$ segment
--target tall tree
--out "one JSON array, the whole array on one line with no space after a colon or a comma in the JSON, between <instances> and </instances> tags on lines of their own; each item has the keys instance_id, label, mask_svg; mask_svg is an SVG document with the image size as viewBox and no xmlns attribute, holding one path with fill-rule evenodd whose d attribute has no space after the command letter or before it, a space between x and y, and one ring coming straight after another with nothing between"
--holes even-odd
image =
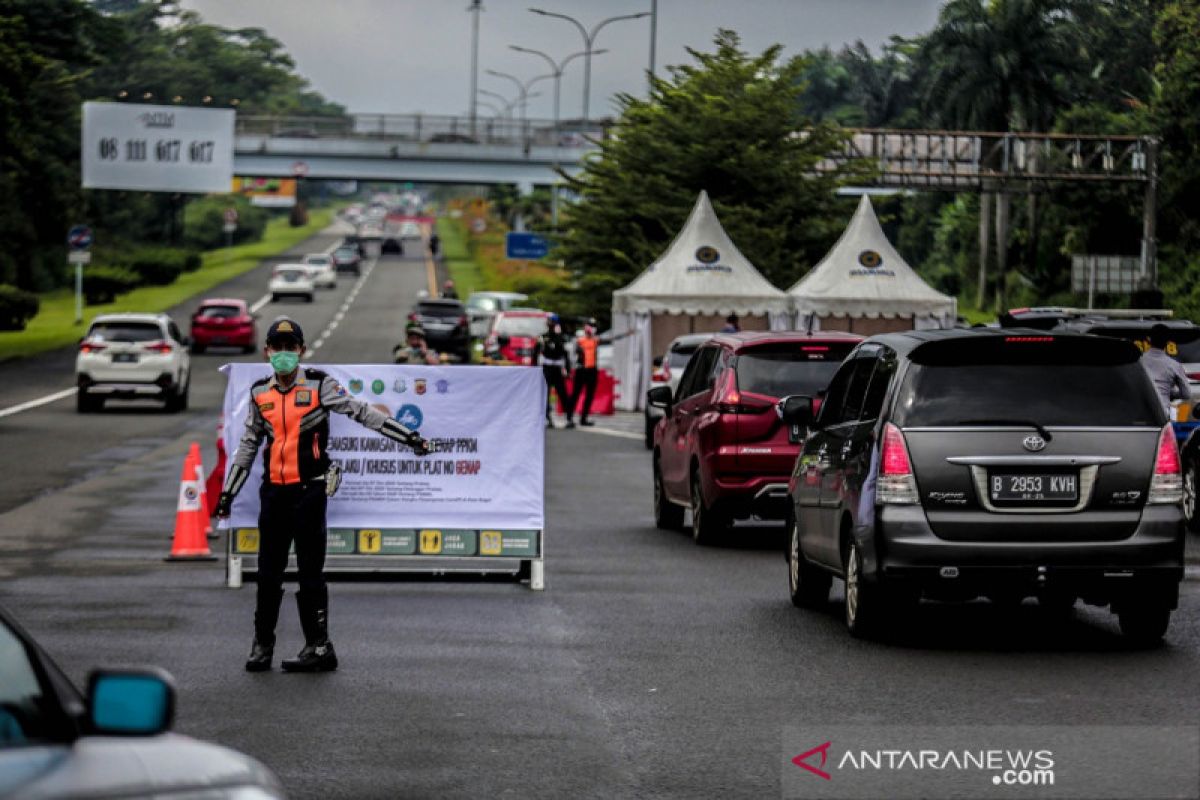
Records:
<instances>
[{"instance_id":1,"label":"tall tree","mask_svg":"<svg viewBox=\"0 0 1200 800\"><path fill-rule=\"evenodd\" d=\"M722 29L715 38L716 52L689 51L695 63L670 68L667 77L656 79L649 99L623 94L619 99L621 115L611 135L577 178L568 181L581 200L566 212L570 231L558 252L575 275L592 314L607 316L611 292L626 283L659 256L683 224L701 189L706 190L734 242L776 285L787 286L821 256L846 219L833 195L843 176L814 174L813 168L843 141L843 134L828 124L811 125L799 115L800 77L808 63L802 57L780 63L780 46L771 47L758 56L745 53L735 32Z\"/></svg>"}]
</instances>

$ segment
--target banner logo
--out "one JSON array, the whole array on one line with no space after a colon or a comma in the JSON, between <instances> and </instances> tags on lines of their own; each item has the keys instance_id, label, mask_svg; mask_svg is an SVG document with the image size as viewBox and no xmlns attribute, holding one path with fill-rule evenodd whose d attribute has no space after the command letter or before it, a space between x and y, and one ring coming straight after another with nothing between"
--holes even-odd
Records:
<instances>
[{"instance_id":1,"label":"banner logo","mask_svg":"<svg viewBox=\"0 0 1200 800\"><path fill-rule=\"evenodd\" d=\"M435 384L436 390L438 394L447 394L450 386L449 381L443 379L439 379Z\"/></svg>"},{"instance_id":2,"label":"banner logo","mask_svg":"<svg viewBox=\"0 0 1200 800\"><path fill-rule=\"evenodd\" d=\"M385 385L384 381L380 379L377 379L372 382L371 389L374 394L378 395L383 393L385 389Z\"/></svg>"},{"instance_id":3,"label":"banner logo","mask_svg":"<svg viewBox=\"0 0 1200 800\"><path fill-rule=\"evenodd\" d=\"M397 378L393 385L393 390L397 393L404 394L407 390L407 382L402 378Z\"/></svg>"},{"instance_id":4,"label":"banner logo","mask_svg":"<svg viewBox=\"0 0 1200 800\"><path fill-rule=\"evenodd\" d=\"M868 269L875 269L881 266L882 262L882 258L878 252L869 249L861 252L858 257L858 261L860 265Z\"/></svg>"},{"instance_id":5,"label":"banner logo","mask_svg":"<svg viewBox=\"0 0 1200 800\"><path fill-rule=\"evenodd\" d=\"M416 379L414 382L414 388L417 395L425 395L427 388L427 383L426 379Z\"/></svg>"},{"instance_id":6,"label":"banner logo","mask_svg":"<svg viewBox=\"0 0 1200 800\"><path fill-rule=\"evenodd\" d=\"M423 422L423 414L420 408L413 404L404 404L397 412L395 418L398 423L409 429L414 431L418 430Z\"/></svg>"},{"instance_id":7,"label":"banner logo","mask_svg":"<svg viewBox=\"0 0 1200 800\"><path fill-rule=\"evenodd\" d=\"M720 258L720 253L716 248L709 246L701 246L695 253L695 257L701 264L711 264L717 262Z\"/></svg>"},{"instance_id":8,"label":"banner logo","mask_svg":"<svg viewBox=\"0 0 1200 800\"><path fill-rule=\"evenodd\" d=\"M363 381L360 379L353 379L349 381L349 388L350 392L357 395L363 391Z\"/></svg>"}]
</instances>

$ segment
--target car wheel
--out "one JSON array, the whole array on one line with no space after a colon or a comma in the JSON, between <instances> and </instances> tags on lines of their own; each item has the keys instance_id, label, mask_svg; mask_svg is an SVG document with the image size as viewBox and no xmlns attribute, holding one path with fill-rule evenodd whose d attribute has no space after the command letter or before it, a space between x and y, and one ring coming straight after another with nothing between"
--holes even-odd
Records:
<instances>
[{"instance_id":1,"label":"car wheel","mask_svg":"<svg viewBox=\"0 0 1200 800\"><path fill-rule=\"evenodd\" d=\"M252 343L246 345L242 348L244 353L249 354L255 353L257 349L256 345Z\"/></svg>"},{"instance_id":2,"label":"car wheel","mask_svg":"<svg viewBox=\"0 0 1200 800\"><path fill-rule=\"evenodd\" d=\"M104 400L100 397L92 397L85 391L81 389L77 391L77 413L93 413L101 410Z\"/></svg>"},{"instance_id":3,"label":"car wheel","mask_svg":"<svg viewBox=\"0 0 1200 800\"><path fill-rule=\"evenodd\" d=\"M846 552L844 568L845 582L845 595L844 622L851 635L860 638L869 637L877 631L884 611L880 587L863 581L863 565L860 547L856 542L852 542Z\"/></svg>"},{"instance_id":4,"label":"car wheel","mask_svg":"<svg viewBox=\"0 0 1200 800\"><path fill-rule=\"evenodd\" d=\"M800 545L800 530L798 522L793 518L790 525L788 551L789 573L789 594L792 604L799 608L819 608L827 602L832 584L832 575L810 564L803 556Z\"/></svg>"},{"instance_id":5,"label":"car wheel","mask_svg":"<svg viewBox=\"0 0 1200 800\"><path fill-rule=\"evenodd\" d=\"M720 538L725 531L726 526L717 509L706 505L703 496L699 472L693 471L691 482L691 496L692 530L693 539L697 545L712 545Z\"/></svg>"},{"instance_id":6,"label":"car wheel","mask_svg":"<svg viewBox=\"0 0 1200 800\"><path fill-rule=\"evenodd\" d=\"M279 295L273 293L271 296L271 303L275 303L279 302Z\"/></svg>"},{"instance_id":7,"label":"car wheel","mask_svg":"<svg viewBox=\"0 0 1200 800\"><path fill-rule=\"evenodd\" d=\"M308 294L304 296L304 300L306 303L310 303L314 302L314 295L312 294Z\"/></svg>"},{"instance_id":8,"label":"car wheel","mask_svg":"<svg viewBox=\"0 0 1200 800\"><path fill-rule=\"evenodd\" d=\"M684 509L667 498L663 484L659 462L655 458L654 467L653 487L654 515L656 527L665 530L680 530L683 526Z\"/></svg>"},{"instance_id":9,"label":"car wheel","mask_svg":"<svg viewBox=\"0 0 1200 800\"><path fill-rule=\"evenodd\" d=\"M1200 532L1200 512L1197 508L1197 463L1193 460L1189 459L1185 464L1183 475L1183 512L1187 529L1193 533Z\"/></svg>"},{"instance_id":10,"label":"car wheel","mask_svg":"<svg viewBox=\"0 0 1200 800\"><path fill-rule=\"evenodd\" d=\"M165 410L169 413L178 413L187 409L188 405L189 384L190 384L189 376L185 375L184 382L169 390L166 396L164 406Z\"/></svg>"},{"instance_id":11,"label":"car wheel","mask_svg":"<svg viewBox=\"0 0 1200 800\"><path fill-rule=\"evenodd\" d=\"M201 354L205 351L205 346L193 340L192 344L190 346L190 352L193 354Z\"/></svg>"},{"instance_id":12,"label":"car wheel","mask_svg":"<svg viewBox=\"0 0 1200 800\"><path fill-rule=\"evenodd\" d=\"M1166 605L1151 603L1133 604L1121 609L1118 613L1120 629L1127 640L1138 646L1151 646L1160 642L1169 625L1171 611Z\"/></svg>"}]
</instances>

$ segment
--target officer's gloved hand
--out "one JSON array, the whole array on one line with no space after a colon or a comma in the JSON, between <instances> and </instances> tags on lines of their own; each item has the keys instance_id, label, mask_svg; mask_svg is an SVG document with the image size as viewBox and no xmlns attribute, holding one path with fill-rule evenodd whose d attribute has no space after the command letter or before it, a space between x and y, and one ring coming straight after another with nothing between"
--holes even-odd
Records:
<instances>
[{"instance_id":1,"label":"officer's gloved hand","mask_svg":"<svg viewBox=\"0 0 1200 800\"><path fill-rule=\"evenodd\" d=\"M216 508L216 514L218 518L225 519L231 515L231 511L233 499L233 495L227 492L222 492L219 496Z\"/></svg>"},{"instance_id":2,"label":"officer's gloved hand","mask_svg":"<svg viewBox=\"0 0 1200 800\"><path fill-rule=\"evenodd\" d=\"M410 443L410 445L414 451L415 455L420 456L425 456L430 454L432 449L430 441L422 437L414 435Z\"/></svg>"}]
</instances>

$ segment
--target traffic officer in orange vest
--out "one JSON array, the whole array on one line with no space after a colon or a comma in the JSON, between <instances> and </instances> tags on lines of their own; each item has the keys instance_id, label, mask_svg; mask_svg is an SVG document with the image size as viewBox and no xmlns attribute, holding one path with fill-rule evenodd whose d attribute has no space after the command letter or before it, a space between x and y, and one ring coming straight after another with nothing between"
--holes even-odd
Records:
<instances>
[{"instance_id":1,"label":"traffic officer in orange vest","mask_svg":"<svg viewBox=\"0 0 1200 800\"><path fill-rule=\"evenodd\" d=\"M328 594L323 572L327 544L326 517L327 498L336 490L340 475L327 453L330 412L345 414L358 423L410 448L419 456L430 453L428 441L364 402L351 398L335 379L320 370L300 367L299 360L305 352L303 332L294 320L279 318L268 328L265 351L274 373L252 384L245 429L218 501L217 515L226 519L230 514L233 500L247 480L254 457L264 439L269 443L263 457L264 477L260 490L260 539L254 640L245 668L251 672L271 669L277 624L283 593L283 577L293 542L297 561L299 589L295 597L306 644L296 658L282 661L284 671L310 672L335 670L339 664L328 634Z\"/></svg>"},{"instance_id":2,"label":"traffic officer in orange vest","mask_svg":"<svg viewBox=\"0 0 1200 800\"><path fill-rule=\"evenodd\" d=\"M589 418L592 403L596 392L598 375L597 358L600 341L593 324L584 324L584 335L576 341L577 350L576 367L573 376L573 383L570 410L578 409L579 396L583 396L584 402L580 415L580 426L593 426L594 424ZM568 419L567 427L574 427Z\"/></svg>"}]
</instances>

